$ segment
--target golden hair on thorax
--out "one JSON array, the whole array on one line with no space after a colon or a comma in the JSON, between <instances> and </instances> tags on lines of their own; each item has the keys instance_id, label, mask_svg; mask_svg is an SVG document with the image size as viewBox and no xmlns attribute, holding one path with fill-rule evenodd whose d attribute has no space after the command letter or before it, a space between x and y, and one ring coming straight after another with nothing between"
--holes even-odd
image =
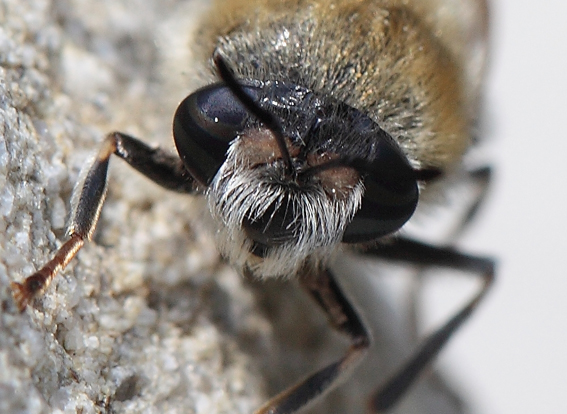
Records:
<instances>
[{"instance_id":1,"label":"golden hair on thorax","mask_svg":"<svg viewBox=\"0 0 567 414\"><path fill-rule=\"evenodd\" d=\"M438 9L439 1L407 1L379 0L375 1L279 0L232 0L215 2L194 43L201 56L208 57L216 50L221 52L239 77L252 79L289 81L291 77L303 86L332 96L366 113L394 137L416 166L427 165L449 170L458 164L469 145L476 97L466 93L471 89L455 42L465 37L443 20L444 16Z\"/></svg>"}]
</instances>

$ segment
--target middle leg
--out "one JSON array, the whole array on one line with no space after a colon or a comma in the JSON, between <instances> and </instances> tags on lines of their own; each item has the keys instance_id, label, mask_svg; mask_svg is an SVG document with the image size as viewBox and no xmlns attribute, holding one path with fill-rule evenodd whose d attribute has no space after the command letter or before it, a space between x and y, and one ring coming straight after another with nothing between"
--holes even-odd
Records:
<instances>
[{"instance_id":1,"label":"middle leg","mask_svg":"<svg viewBox=\"0 0 567 414\"><path fill-rule=\"evenodd\" d=\"M342 292L329 270L324 269L319 271L307 271L300 276L300 282L303 287L325 312L332 327L338 331L347 335L351 339L351 344L344 356L335 362L330 364L297 383L268 401L265 405L255 412L255 414L290 414L297 411L324 393L332 389L344 375L357 365L365 354L370 344L369 336L354 308Z\"/></svg>"}]
</instances>

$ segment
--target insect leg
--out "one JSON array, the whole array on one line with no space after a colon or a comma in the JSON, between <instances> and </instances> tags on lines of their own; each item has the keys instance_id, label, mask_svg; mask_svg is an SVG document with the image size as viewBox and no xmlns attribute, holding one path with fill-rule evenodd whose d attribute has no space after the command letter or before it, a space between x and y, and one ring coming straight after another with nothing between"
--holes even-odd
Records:
<instances>
[{"instance_id":1,"label":"insect leg","mask_svg":"<svg viewBox=\"0 0 567 414\"><path fill-rule=\"evenodd\" d=\"M466 215L465 215L461 224L455 231L453 236L455 237L461 234L470 223L476 216L488 193L488 189L490 188L490 183L492 176L492 168L488 166L484 166L470 171L468 173L471 178L479 188L479 192L476 196L473 204L468 209Z\"/></svg>"},{"instance_id":2,"label":"insect leg","mask_svg":"<svg viewBox=\"0 0 567 414\"><path fill-rule=\"evenodd\" d=\"M426 266L446 267L479 274L483 280L483 285L477 294L456 314L426 339L407 363L386 382L371 399L370 408L375 412L385 411L395 404L432 359L436 356L452 336L469 317L489 290L494 280L494 261L489 258L474 256L461 253L449 247L438 247L403 238L398 238L394 242L371 248L365 253L381 258Z\"/></svg>"},{"instance_id":3,"label":"insect leg","mask_svg":"<svg viewBox=\"0 0 567 414\"><path fill-rule=\"evenodd\" d=\"M475 218L480 208L486 199L490 185L492 174L492 170L490 166L484 166L467 171L469 179L473 181L473 185L476 187L475 192L475 196L470 205L468 205L460 222L450 233L447 237L449 239L454 239L460 236L466 230L469 225ZM412 309L410 310L412 315L412 328L415 338L417 335L417 312L416 307L418 302L417 298L422 288L422 279L419 279L412 290L410 302ZM420 273L423 270L419 269Z\"/></svg>"},{"instance_id":4,"label":"insect leg","mask_svg":"<svg viewBox=\"0 0 567 414\"><path fill-rule=\"evenodd\" d=\"M341 377L358 363L365 354L371 342L368 334L356 312L343 293L331 274L327 269L322 271L304 274L300 279L302 285L326 313L333 328L349 336L351 340L351 344L345 355L337 361L319 370L273 398L258 410L254 414L289 414L295 412L336 385Z\"/></svg>"},{"instance_id":5,"label":"insect leg","mask_svg":"<svg viewBox=\"0 0 567 414\"><path fill-rule=\"evenodd\" d=\"M131 166L159 185L167 189L181 193L194 193L196 184L194 180L185 168L179 156L171 154L159 148L153 148L133 137L120 132L114 132L107 135L107 140L113 141L115 144L114 154L125 160Z\"/></svg>"},{"instance_id":6,"label":"insect leg","mask_svg":"<svg viewBox=\"0 0 567 414\"><path fill-rule=\"evenodd\" d=\"M108 166L110 157L113 153L122 158L132 166L163 187L180 192L190 192L194 191L192 178L186 172L179 158L170 155L159 149L152 149L137 139L121 133L115 132L107 136L94 160L74 190L72 201L72 208L68 232L69 238L59 249L51 260L38 271L25 279L23 283L12 282L11 286L14 298L20 311L24 310L27 305L33 298L42 294L52 281L55 275L67 265L93 233L105 198Z\"/></svg>"}]
</instances>

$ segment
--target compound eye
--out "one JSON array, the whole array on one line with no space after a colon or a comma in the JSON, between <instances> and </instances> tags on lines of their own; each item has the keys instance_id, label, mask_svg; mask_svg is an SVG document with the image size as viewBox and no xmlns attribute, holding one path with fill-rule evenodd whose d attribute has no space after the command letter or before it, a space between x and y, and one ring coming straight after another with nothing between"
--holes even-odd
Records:
<instances>
[{"instance_id":1,"label":"compound eye","mask_svg":"<svg viewBox=\"0 0 567 414\"><path fill-rule=\"evenodd\" d=\"M217 83L198 90L187 97L181 102L176 111L173 123L173 135L178 152L186 168L197 181L208 186L225 160L229 145L243 129L249 116L248 111L224 84ZM256 99L259 88L244 85L243 90Z\"/></svg>"},{"instance_id":2,"label":"compound eye","mask_svg":"<svg viewBox=\"0 0 567 414\"><path fill-rule=\"evenodd\" d=\"M414 213L418 200L418 189L416 175L406 158L397 147L391 138L384 131L384 139L379 139L377 156L372 162L362 168L360 172L366 174L364 180L365 191L361 207L345 230L342 241L346 243L358 243L372 241L396 231L404 225Z\"/></svg>"}]
</instances>

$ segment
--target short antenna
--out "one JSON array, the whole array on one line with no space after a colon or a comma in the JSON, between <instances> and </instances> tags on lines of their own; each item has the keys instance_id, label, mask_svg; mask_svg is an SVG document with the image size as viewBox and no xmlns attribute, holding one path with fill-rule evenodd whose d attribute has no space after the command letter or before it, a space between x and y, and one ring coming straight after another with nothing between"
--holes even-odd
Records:
<instances>
[{"instance_id":1,"label":"short antenna","mask_svg":"<svg viewBox=\"0 0 567 414\"><path fill-rule=\"evenodd\" d=\"M218 51L214 53L213 60L215 65L221 78L235 96L247 109L253 115L273 133L280 151L287 175L291 175L293 170L291 157L283 135L283 130L279 122L272 113L260 107L257 102L246 93Z\"/></svg>"}]
</instances>

